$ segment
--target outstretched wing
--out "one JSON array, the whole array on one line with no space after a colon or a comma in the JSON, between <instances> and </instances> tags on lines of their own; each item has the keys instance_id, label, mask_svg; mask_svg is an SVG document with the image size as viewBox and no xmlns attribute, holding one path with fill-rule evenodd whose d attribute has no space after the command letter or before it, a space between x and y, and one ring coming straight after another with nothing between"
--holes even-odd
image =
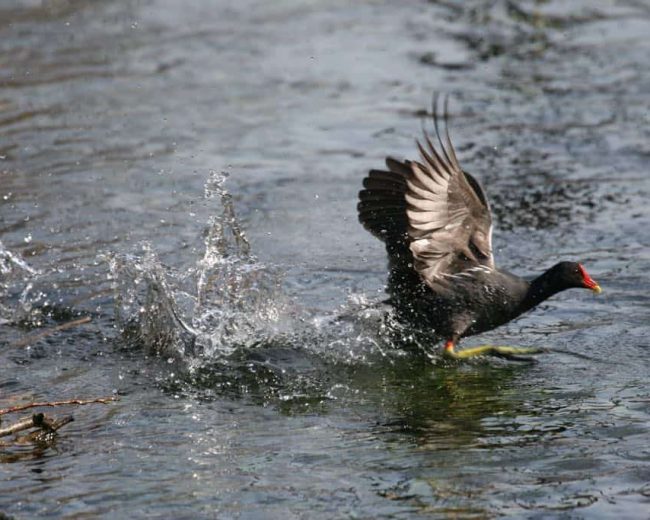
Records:
<instances>
[{"instance_id":1,"label":"outstretched wing","mask_svg":"<svg viewBox=\"0 0 650 520\"><path fill-rule=\"evenodd\" d=\"M414 258L414 267L427 284L432 285L445 276L458 274L469 269L481 267L494 268L491 239L492 223L490 209L484 192L475 178L461 169L447 129L447 106L445 102L445 144L441 138L438 121L436 98L433 113L434 125L439 146L438 150L425 131L425 146L418 142L422 162L409 162L410 174L406 179L406 190L404 194L408 224L409 246Z\"/></svg>"},{"instance_id":2,"label":"outstretched wing","mask_svg":"<svg viewBox=\"0 0 650 520\"><path fill-rule=\"evenodd\" d=\"M425 144L418 143L423 162L409 161L398 161L389 157L386 161L388 171L372 170L363 181L364 189L360 191L358 209L360 222L374 235L386 243L392 273L401 284L419 284L420 279L437 290L442 288L449 276L460 275L471 276L478 270L494 268L491 239L492 229L491 213L485 193L476 179L461 168L448 133L446 102L444 108L445 144L440 133L437 110L437 99L434 99L433 117L438 146L434 145L425 131Z\"/></svg>"}]
</instances>

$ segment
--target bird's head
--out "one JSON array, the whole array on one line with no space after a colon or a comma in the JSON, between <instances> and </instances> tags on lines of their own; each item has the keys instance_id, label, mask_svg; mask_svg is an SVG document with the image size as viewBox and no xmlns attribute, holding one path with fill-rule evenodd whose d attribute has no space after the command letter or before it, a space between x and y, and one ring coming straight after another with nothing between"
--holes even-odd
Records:
<instances>
[{"instance_id":1,"label":"bird's head","mask_svg":"<svg viewBox=\"0 0 650 520\"><path fill-rule=\"evenodd\" d=\"M559 285L561 289L576 288L584 288L589 289L598 294L602 292L601 287L591 277L581 263L564 261L557 264L551 269L554 281Z\"/></svg>"}]
</instances>

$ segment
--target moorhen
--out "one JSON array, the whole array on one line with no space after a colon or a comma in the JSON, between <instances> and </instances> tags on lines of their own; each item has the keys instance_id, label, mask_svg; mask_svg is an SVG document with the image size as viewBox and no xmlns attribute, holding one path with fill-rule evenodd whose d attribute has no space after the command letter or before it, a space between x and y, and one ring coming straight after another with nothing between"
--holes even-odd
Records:
<instances>
[{"instance_id":1,"label":"moorhen","mask_svg":"<svg viewBox=\"0 0 650 520\"><path fill-rule=\"evenodd\" d=\"M581 263L561 261L531 282L495 267L492 246L492 217L486 194L477 179L461 168L449 136L447 99L444 104L445 144L440 134L436 98L433 103L433 121L439 147L433 144L428 134L424 130L425 145L416 140L422 161L399 161L390 157L386 159L387 170L371 170L363 182L364 189L359 194L358 212L360 221L367 230L385 243L389 260L389 280L387 290L398 318L425 329L432 329L437 336L445 339L444 354L448 357L460 359L486 354L516 358L519 354L536 354L542 349L486 345L457 351L456 346L461 338L490 330L512 320L558 292L571 288L587 288L600 294L601 288L587 273Z\"/></svg>"}]
</instances>

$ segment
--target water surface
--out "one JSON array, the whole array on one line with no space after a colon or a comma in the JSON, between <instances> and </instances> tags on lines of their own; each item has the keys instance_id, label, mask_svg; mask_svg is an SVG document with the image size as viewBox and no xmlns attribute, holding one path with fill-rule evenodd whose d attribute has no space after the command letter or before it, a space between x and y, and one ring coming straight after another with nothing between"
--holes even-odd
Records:
<instances>
[{"instance_id":1,"label":"water surface","mask_svg":"<svg viewBox=\"0 0 650 520\"><path fill-rule=\"evenodd\" d=\"M10 0L0 10L0 404L119 394L118 404L78 408L52 448L22 447L0 451L0 511L18 517L295 518L487 518L505 515L530 518L639 518L647 515L650 499L649 309L650 227L648 162L650 137L650 12L644 2L481 1L466 6L443 2L277 2ZM464 167L484 181L496 218L496 263L521 275L533 275L562 259L582 260L605 291L600 298L577 290L564 293L514 323L465 342L550 347L535 365L488 360L453 366L440 362L435 345L415 344L409 330L396 330L375 303L383 298L385 259L383 247L356 222L356 198L363 175L389 155L411 157L433 90L452 94L451 129ZM46 336L39 333L86 315L92 322Z\"/></svg>"}]
</instances>

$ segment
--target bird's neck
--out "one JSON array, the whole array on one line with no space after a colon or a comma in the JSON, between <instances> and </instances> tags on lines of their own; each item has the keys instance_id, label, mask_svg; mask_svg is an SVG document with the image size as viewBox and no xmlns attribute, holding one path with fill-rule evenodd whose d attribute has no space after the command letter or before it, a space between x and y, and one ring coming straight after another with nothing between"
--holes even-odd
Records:
<instances>
[{"instance_id":1,"label":"bird's neck","mask_svg":"<svg viewBox=\"0 0 650 520\"><path fill-rule=\"evenodd\" d=\"M562 290L556 283L553 283L554 279L550 271L548 271L533 280L530 284L527 292L522 303L522 312L525 312L533 308L550 297Z\"/></svg>"}]
</instances>

